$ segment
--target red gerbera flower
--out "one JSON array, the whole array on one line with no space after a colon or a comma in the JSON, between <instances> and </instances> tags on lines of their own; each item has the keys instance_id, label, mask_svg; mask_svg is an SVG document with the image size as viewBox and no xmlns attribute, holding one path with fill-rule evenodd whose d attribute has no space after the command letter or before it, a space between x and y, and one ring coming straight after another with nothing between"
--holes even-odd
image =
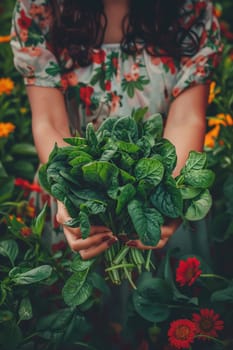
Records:
<instances>
[{"instance_id":1,"label":"red gerbera flower","mask_svg":"<svg viewBox=\"0 0 233 350\"><path fill-rule=\"evenodd\" d=\"M191 344L194 340L195 334L196 334L196 330L195 323L187 319L178 319L180 320L173 321L170 325L168 332L169 341L171 345L172 346L178 349L189 349Z\"/></svg>"},{"instance_id":2,"label":"red gerbera flower","mask_svg":"<svg viewBox=\"0 0 233 350\"><path fill-rule=\"evenodd\" d=\"M201 274L202 272L200 268L200 262L197 258L193 257L189 257L186 261L184 260L180 260L179 265L176 271L176 281L182 286L186 285L191 286Z\"/></svg>"},{"instance_id":3,"label":"red gerbera flower","mask_svg":"<svg viewBox=\"0 0 233 350\"><path fill-rule=\"evenodd\" d=\"M221 331L224 327L224 323L223 321L219 319L220 315L216 313L215 313L213 309L200 309L200 314L194 313L193 315L193 319L192 319L196 326L197 332L197 333L201 335L201 339L205 340L209 339L204 336L218 337L217 336L217 331Z\"/></svg>"}]
</instances>

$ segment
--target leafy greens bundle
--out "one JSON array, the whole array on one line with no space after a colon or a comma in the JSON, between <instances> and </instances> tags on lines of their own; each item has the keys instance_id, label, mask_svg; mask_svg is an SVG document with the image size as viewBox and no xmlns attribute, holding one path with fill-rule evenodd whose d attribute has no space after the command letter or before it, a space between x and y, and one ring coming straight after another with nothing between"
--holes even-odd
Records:
<instances>
[{"instance_id":1,"label":"leafy greens bundle","mask_svg":"<svg viewBox=\"0 0 233 350\"><path fill-rule=\"evenodd\" d=\"M204 218L210 209L212 202L209 188L214 180L214 173L207 168L206 153L191 151L187 160L178 177L174 178L172 174L177 162L177 157L175 147L171 142L163 137L163 120L159 113L144 119L146 109L138 109L128 116L118 118L110 117L103 122L99 129L95 131L92 122L87 125L85 137L75 137L64 139L70 146L58 148L56 145L50 155L48 162L41 167L39 173L39 180L44 189L65 205L72 219L67 224L72 227L80 227L83 239L88 237L91 225L104 225L110 228L115 235L124 236L128 240L137 238L141 240L144 245L154 246L160 241L161 227L166 219L181 217L188 220L198 220ZM113 260L116 267L122 262L127 263L126 258L131 249L125 246L118 246L117 252L111 249L104 255L111 271ZM131 260L132 266L143 265L145 261L142 252L137 252L136 258ZM120 283L119 275L114 281ZM147 260L146 267L150 265ZM124 275L128 273L124 270Z\"/></svg>"}]
</instances>

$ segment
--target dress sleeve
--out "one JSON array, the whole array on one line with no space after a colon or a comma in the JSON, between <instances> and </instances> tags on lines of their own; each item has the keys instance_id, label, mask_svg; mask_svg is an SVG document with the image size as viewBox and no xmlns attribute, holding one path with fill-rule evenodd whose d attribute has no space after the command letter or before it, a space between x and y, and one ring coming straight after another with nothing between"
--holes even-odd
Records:
<instances>
[{"instance_id":1,"label":"dress sleeve","mask_svg":"<svg viewBox=\"0 0 233 350\"><path fill-rule=\"evenodd\" d=\"M49 37L49 29L52 23L52 11L48 1L47 2L40 0L17 0L13 13L12 19L11 36L11 47L13 52L14 64L16 68L24 78L25 84L46 87L60 87L61 83L61 68L56 58L51 49L51 46L48 39Z\"/></svg>"},{"instance_id":2,"label":"dress sleeve","mask_svg":"<svg viewBox=\"0 0 233 350\"><path fill-rule=\"evenodd\" d=\"M187 88L199 84L207 84L211 81L211 77L220 60L222 49L222 44L220 36L220 29L218 21L214 13L214 8L212 2L209 0L185 0L183 8L181 12L180 23L183 28L191 30L191 34L199 40L199 49L193 56L189 57L186 56L181 58L180 66L175 85L173 88L172 93L173 98L177 97L179 94ZM186 44L189 45L188 41Z\"/></svg>"}]
</instances>

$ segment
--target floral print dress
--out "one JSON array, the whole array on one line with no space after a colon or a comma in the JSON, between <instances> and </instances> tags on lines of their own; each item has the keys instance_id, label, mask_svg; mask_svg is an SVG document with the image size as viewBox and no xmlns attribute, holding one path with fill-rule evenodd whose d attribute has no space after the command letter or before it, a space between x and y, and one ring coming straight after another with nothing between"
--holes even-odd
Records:
<instances>
[{"instance_id":1,"label":"floral print dress","mask_svg":"<svg viewBox=\"0 0 233 350\"><path fill-rule=\"evenodd\" d=\"M185 0L179 19L181 25L185 28L192 26L192 30L200 39L200 47L197 53L191 57L182 57L180 60L165 56L151 56L144 50L138 54L128 55L121 51L120 44L104 44L98 49L92 51L92 63L87 67L77 67L71 71L72 61L66 49L60 52L59 61L54 55L49 34L53 19L51 6L49 0L16 0L12 21L11 38L11 45L14 56L14 63L17 69L22 75L27 86L53 87L61 90L66 99L72 129L82 134L88 122L93 122L97 128L109 115L118 117L130 114L132 110L141 107L148 107L147 115L160 112L166 118L171 102L186 89L197 84L208 84L219 59L222 48L220 37L219 25L215 15L212 2L208 0ZM52 225L54 231L60 232L56 220L56 202L45 193L33 199L42 206L46 200L50 205ZM62 234L53 234L51 239L56 242L61 238ZM62 0L59 1L62 9Z\"/></svg>"}]
</instances>

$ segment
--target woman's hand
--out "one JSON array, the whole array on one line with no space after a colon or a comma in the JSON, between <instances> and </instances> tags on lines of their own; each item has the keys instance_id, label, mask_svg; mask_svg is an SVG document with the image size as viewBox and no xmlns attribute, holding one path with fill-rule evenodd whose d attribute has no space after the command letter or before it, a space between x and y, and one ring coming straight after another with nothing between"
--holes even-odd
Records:
<instances>
[{"instance_id":1,"label":"woman's hand","mask_svg":"<svg viewBox=\"0 0 233 350\"><path fill-rule=\"evenodd\" d=\"M161 232L161 238L157 245L155 246L144 246L140 240L131 240L127 242L126 241L126 245L143 250L158 249L162 249L167 243L169 239L178 228L182 222L182 221L180 218L169 221L170 222L163 226L162 225Z\"/></svg>"},{"instance_id":2,"label":"woman's hand","mask_svg":"<svg viewBox=\"0 0 233 350\"><path fill-rule=\"evenodd\" d=\"M113 234L107 227L103 226L91 226L90 235L88 238L83 239L80 228L71 228L65 225L65 221L66 222L71 219L63 203L58 201L57 220L63 227L64 234L69 245L72 251L79 252L82 258L85 260L92 258L98 255L106 250L113 244L118 240Z\"/></svg>"}]
</instances>

